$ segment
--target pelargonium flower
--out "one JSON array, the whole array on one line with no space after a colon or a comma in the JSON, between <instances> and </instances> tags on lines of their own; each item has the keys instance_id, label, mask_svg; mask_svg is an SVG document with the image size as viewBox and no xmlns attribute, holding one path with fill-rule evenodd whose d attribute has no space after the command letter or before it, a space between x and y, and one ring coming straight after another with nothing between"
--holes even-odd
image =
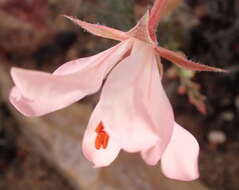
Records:
<instances>
[{"instance_id":1,"label":"pelargonium flower","mask_svg":"<svg viewBox=\"0 0 239 190\"><path fill-rule=\"evenodd\" d=\"M147 164L154 165L161 159L163 173L170 178L184 180L192 180L198 177L198 167L197 163L199 148L197 141L191 134L175 122L172 108L161 83L162 75L162 68L160 57L166 58L179 66L198 71L216 71L220 72L224 70L202 65L188 60L184 57L174 52L158 46L155 33L156 24L160 17L160 13L165 4L165 0L158 0L151 11L146 13L133 29L127 32L123 32L109 27L89 23L67 16L65 16L92 34L103 37L120 41L118 45L96 55L71 61L64 64L51 74L43 72L28 70L17 68L12 68L11 75L15 84L10 94L10 101L15 106L18 111L27 116L40 116L63 108L81 99L87 95L97 92L101 87L105 79L99 102L96 106L91 116L84 136L82 149L85 156L97 167L108 166L117 156L121 150L129 152L140 152L142 157Z\"/></svg>"}]
</instances>

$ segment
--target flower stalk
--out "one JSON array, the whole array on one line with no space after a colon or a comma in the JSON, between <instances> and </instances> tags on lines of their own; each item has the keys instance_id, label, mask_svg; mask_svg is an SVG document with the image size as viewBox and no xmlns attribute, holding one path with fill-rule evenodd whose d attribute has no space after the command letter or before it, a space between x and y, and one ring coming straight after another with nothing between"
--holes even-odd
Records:
<instances>
[{"instance_id":1,"label":"flower stalk","mask_svg":"<svg viewBox=\"0 0 239 190\"><path fill-rule=\"evenodd\" d=\"M150 19L149 28L149 32L152 38L152 39L156 41L156 30L159 23L160 19L162 15L162 11L165 7L166 3L166 0L155 0L154 4L150 12Z\"/></svg>"}]
</instances>

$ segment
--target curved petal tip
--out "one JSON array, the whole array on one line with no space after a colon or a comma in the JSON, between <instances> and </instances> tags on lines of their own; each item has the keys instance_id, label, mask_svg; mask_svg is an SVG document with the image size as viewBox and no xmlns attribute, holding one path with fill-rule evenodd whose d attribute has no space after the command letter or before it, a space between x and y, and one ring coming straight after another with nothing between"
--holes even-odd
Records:
<instances>
[{"instance_id":1,"label":"curved petal tip","mask_svg":"<svg viewBox=\"0 0 239 190\"><path fill-rule=\"evenodd\" d=\"M162 165L162 170L165 175L166 176L170 178L178 180L189 181L197 179L199 176L198 166L199 146L196 139L186 130L180 126L176 123L175 124L173 134L166 150L162 157L161 163Z\"/></svg>"}]
</instances>

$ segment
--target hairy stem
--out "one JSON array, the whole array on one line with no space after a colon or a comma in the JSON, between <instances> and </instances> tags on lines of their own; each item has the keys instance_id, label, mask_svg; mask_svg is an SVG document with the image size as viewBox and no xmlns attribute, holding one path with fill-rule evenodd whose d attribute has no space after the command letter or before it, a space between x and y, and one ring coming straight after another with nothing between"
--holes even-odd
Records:
<instances>
[{"instance_id":1,"label":"hairy stem","mask_svg":"<svg viewBox=\"0 0 239 190\"><path fill-rule=\"evenodd\" d=\"M151 36L155 41L156 39L156 31L162 12L162 11L165 7L166 1L168 0L155 0L154 4L150 12L150 16L149 31Z\"/></svg>"}]
</instances>

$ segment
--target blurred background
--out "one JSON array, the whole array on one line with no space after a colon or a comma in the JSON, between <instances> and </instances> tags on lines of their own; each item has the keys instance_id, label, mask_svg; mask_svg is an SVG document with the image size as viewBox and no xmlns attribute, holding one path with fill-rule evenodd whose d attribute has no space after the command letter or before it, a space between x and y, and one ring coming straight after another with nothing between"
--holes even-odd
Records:
<instances>
[{"instance_id":1,"label":"blurred background","mask_svg":"<svg viewBox=\"0 0 239 190\"><path fill-rule=\"evenodd\" d=\"M183 70L163 60L165 72L164 79L164 85L174 109L177 121L195 135L201 146L199 163L201 176L199 180L192 182L179 182L167 179L160 173L160 166L152 167L145 165L138 154L121 153L119 157L110 167L101 169L93 169L90 164L83 156L81 152L81 141L88 118L98 99L98 94L90 96L66 109L38 118L27 118L18 113L9 103L7 97L12 84L9 74L9 68L14 66L51 72L66 61L95 54L112 46L118 42L92 36L60 15L68 14L89 22L103 24L126 31L132 27L136 22L152 4L154 0L0 0L0 190L7 190L86 190L91 189L104 190L133 189L156 190L188 190L235 190L239 189L239 91L239 0L170 0L158 30L158 37L160 45L187 55L191 59L212 66L228 69L231 73L223 74L202 72L196 73Z\"/></svg>"}]
</instances>

